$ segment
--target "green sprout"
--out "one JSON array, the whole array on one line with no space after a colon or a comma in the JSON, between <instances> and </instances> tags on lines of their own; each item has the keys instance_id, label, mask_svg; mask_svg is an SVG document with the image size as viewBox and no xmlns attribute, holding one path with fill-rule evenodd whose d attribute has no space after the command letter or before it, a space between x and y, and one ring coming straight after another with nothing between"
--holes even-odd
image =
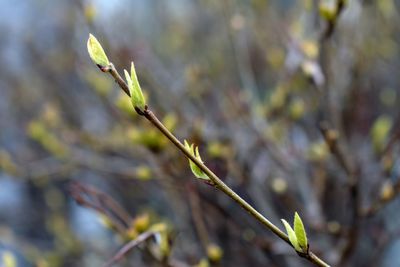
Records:
<instances>
[{"instance_id":1,"label":"green sprout","mask_svg":"<svg viewBox=\"0 0 400 267\"><path fill-rule=\"evenodd\" d=\"M200 179L209 180L209 178L194 162L189 159L189 164L193 174L198 178ZM199 153L198 148L199 147L195 147L194 144L189 145L189 143L185 140L184 139L184 144L185 146L193 156L195 156L199 161L203 162Z\"/></svg>"},{"instance_id":2,"label":"green sprout","mask_svg":"<svg viewBox=\"0 0 400 267\"><path fill-rule=\"evenodd\" d=\"M127 70L124 70L125 76L129 89L131 97L131 101L134 107L142 110L145 109L145 100L138 80L135 69L134 63L132 61L131 65L131 69L130 76Z\"/></svg>"},{"instance_id":3,"label":"green sprout","mask_svg":"<svg viewBox=\"0 0 400 267\"><path fill-rule=\"evenodd\" d=\"M87 45L88 52L93 62L101 69L107 67L110 63L99 41L91 34L89 34Z\"/></svg>"},{"instance_id":4,"label":"green sprout","mask_svg":"<svg viewBox=\"0 0 400 267\"><path fill-rule=\"evenodd\" d=\"M308 243L306 234L304 226L300 217L297 212L295 212L294 221L294 230L286 220L282 219L282 221L286 229L289 239L290 242L298 253L307 253L308 251Z\"/></svg>"}]
</instances>

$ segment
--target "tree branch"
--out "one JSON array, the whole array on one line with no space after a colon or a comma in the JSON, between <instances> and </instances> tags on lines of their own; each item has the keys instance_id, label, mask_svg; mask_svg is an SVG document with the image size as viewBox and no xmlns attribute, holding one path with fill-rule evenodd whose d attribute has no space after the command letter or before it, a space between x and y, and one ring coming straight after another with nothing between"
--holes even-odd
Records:
<instances>
[{"instance_id":1,"label":"tree branch","mask_svg":"<svg viewBox=\"0 0 400 267\"><path fill-rule=\"evenodd\" d=\"M293 247L289 240L288 236L281 230L260 213L252 206L242 198L228 186L217 176L200 160L193 155L159 120L146 104L144 110L134 107L138 114L143 116L151 123L181 151L184 155L198 166L209 178L215 187L227 195L267 228L284 241ZM129 96L130 95L128 86L119 74L112 63L107 67L102 69L102 71L110 73L123 91ZM329 265L309 250L305 253L298 253L299 256L308 260L318 266L328 267Z\"/></svg>"}]
</instances>

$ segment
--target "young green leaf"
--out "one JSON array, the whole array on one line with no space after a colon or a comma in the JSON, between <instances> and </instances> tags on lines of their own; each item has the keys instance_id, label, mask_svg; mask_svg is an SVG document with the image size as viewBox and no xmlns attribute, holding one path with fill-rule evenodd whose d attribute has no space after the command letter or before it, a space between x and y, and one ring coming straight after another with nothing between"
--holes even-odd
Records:
<instances>
[{"instance_id":1,"label":"young green leaf","mask_svg":"<svg viewBox=\"0 0 400 267\"><path fill-rule=\"evenodd\" d=\"M134 107L135 107L139 108L143 110L145 107L145 101L136 74L133 62L132 61L131 68L131 74L129 74L127 70L124 70L125 77L128 85L131 97L131 101Z\"/></svg>"},{"instance_id":2,"label":"young green leaf","mask_svg":"<svg viewBox=\"0 0 400 267\"><path fill-rule=\"evenodd\" d=\"M100 67L105 67L109 65L110 63L101 45L97 39L91 34L89 34L87 45L88 52L93 62Z\"/></svg>"},{"instance_id":3,"label":"young green leaf","mask_svg":"<svg viewBox=\"0 0 400 267\"><path fill-rule=\"evenodd\" d=\"M287 235L288 233L289 240L295 249L295 250L299 252L303 252L302 248L299 245L296 235L294 231L287 221L283 219L281 219L281 220L284 225L286 229Z\"/></svg>"},{"instance_id":4,"label":"young green leaf","mask_svg":"<svg viewBox=\"0 0 400 267\"><path fill-rule=\"evenodd\" d=\"M194 162L189 159L189 164L193 174L198 178L202 179L209 180L209 178ZM184 139L184 144L185 146L190 152L193 155L199 160L202 162L198 149L198 147L196 147L195 149L194 144L189 145L189 143L185 140Z\"/></svg>"},{"instance_id":5,"label":"young green leaf","mask_svg":"<svg viewBox=\"0 0 400 267\"><path fill-rule=\"evenodd\" d=\"M294 231L297 238L298 243L304 253L305 252L308 250L308 243L306 234L304 226L302 221L300 217L297 212L295 212L294 219Z\"/></svg>"},{"instance_id":6,"label":"young green leaf","mask_svg":"<svg viewBox=\"0 0 400 267\"><path fill-rule=\"evenodd\" d=\"M132 91L131 88L132 81L128 71L125 69L124 68L124 73L128 86L130 90L131 91Z\"/></svg>"},{"instance_id":7,"label":"young green leaf","mask_svg":"<svg viewBox=\"0 0 400 267\"><path fill-rule=\"evenodd\" d=\"M133 105L138 108L143 109L145 108L145 101L139 82L136 73L134 64L132 61L131 66L131 82L129 86L131 95L131 100Z\"/></svg>"}]
</instances>

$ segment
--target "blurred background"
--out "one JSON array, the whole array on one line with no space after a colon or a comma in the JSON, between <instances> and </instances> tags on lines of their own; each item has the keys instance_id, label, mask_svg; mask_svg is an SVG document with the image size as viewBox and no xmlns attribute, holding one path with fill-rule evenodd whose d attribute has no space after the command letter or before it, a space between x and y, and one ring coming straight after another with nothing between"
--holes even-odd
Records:
<instances>
[{"instance_id":1,"label":"blurred background","mask_svg":"<svg viewBox=\"0 0 400 267\"><path fill-rule=\"evenodd\" d=\"M142 87L151 109L180 140L186 139L198 145L204 162L241 196L282 229L281 217L291 222L295 211L299 212L305 225L312 251L334 266L400 266L400 199L396 197L400 190L400 105L399 0L337 0L253 0L249 1L173 0L77 0L71 1L25 0L0 3L0 132L0 267L17 267L102 266L125 244L152 229L159 232L122 257L117 266L311 266L284 243L220 192L192 176L186 158L144 119L135 114L129 100L108 75L99 71L88 56L86 45L89 32L95 35L120 73L134 61Z\"/></svg>"}]
</instances>

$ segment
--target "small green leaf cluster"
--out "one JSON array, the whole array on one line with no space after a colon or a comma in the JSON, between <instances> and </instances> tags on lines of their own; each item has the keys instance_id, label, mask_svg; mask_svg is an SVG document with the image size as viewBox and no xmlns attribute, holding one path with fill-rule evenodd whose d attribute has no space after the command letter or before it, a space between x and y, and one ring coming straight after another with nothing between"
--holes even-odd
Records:
<instances>
[{"instance_id":1,"label":"small green leaf cluster","mask_svg":"<svg viewBox=\"0 0 400 267\"><path fill-rule=\"evenodd\" d=\"M133 62L131 62L131 65L130 76L127 70L124 70L125 76L130 92L131 97L131 101L134 107L143 110L145 107L145 101L139 82L136 74L135 67Z\"/></svg>"},{"instance_id":2,"label":"small green leaf cluster","mask_svg":"<svg viewBox=\"0 0 400 267\"><path fill-rule=\"evenodd\" d=\"M189 158L189 164L193 174L199 179L210 180L208 176L192 161ZM193 156L195 156L199 161L203 162L199 153L197 145L195 148L194 144L189 145L189 143L185 140L184 139L184 144L185 146Z\"/></svg>"},{"instance_id":3,"label":"small green leaf cluster","mask_svg":"<svg viewBox=\"0 0 400 267\"><path fill-rule=\"evenodd\" d=\"M131 101L135 109L145 110L145 99L142 92L136 73L135 67L132 61L131 66L130 75L127 70L124 70L126 80L129 90L131 98ZM87 45L88 52L93 62L104 72L110 71L114 67L109 61L99 41L91 34L89 34Z\"/></svg>"},{"instance_id":4,"label":"small green leaf cluster","mask_svg":"<svg viewBox=\"0 0 400 267\"><path fill-rule=\"evenodd\" d=\"M308 253L308 243L306 234L304 226L302 221L300 217L296 211L295 213L293 226L294 224L294 230L286 220L282 219L282 221L286 229L289 239L290 242L298 253Z\"/></svg>"}]
</instances>

